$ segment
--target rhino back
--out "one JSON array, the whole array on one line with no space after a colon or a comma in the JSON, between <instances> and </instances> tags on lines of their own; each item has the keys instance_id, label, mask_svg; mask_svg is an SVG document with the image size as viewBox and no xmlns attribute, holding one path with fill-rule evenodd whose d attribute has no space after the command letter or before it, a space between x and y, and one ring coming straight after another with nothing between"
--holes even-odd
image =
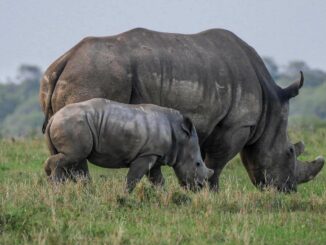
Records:
<instances>
[{"instance_id":1,"label":"rhino back","mask_svg":"<svg viewBox=\"0 0 326 245\"><path fill-rule=\"evenodd\" d=\"M161 156L165 154L171 144L171 129L169 120L164 113L157 110L146 109L146 105L140 106L132 106L102 99L94 99L78 104L91 104L87 113L86 117L93 136L93 146L92 153L89 157L89 161L104 167L127 167L130 162L137 157L143 155L156 155Z\"/></svg>"},{"instance_id":2,"label":"rhino back","mask_svg":"<svg viewBox=\"0 0 326 245\"><path fill-rule=\"evenodd\" d=\"M262 108L262 92L255 68L256 57L250 56L247 45L232 33L224 30L215 29L192 35L188 35L154 32L143 29L136 29L125 34L124 39L132 43L133 47L130 51L132 82L133 87L131 103L152 103L177 109L183 114L189 116L194 123L201 139L206 138L218 123L234 124L255 125L259 118Z\"/></svg>"}]
</instances>

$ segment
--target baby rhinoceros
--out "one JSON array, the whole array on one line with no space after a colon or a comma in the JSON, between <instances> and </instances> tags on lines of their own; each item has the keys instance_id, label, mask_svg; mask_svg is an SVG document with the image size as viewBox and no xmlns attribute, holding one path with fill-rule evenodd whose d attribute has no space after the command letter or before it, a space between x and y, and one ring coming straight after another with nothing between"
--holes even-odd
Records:
<instances>
[{"instance_id":1,"label":"baby rhinoceros","mask_svg":"<svg viewBox=\"0 0 326 245\"><path fill-rule=\"evenodd\" d=\"M213 171L206 167L202 159L196 131L191 121L175 110L149 104L133 105L125 104L97 98L82 102L68 105L57 112L51 119L46 129L47 144L52 155L45 161L45 170L51 181L59 182L80 173L88 177L87 160L99 166L107 168L130 168L127 177L127 190L132 191L139 180L146 174L152 183L158 185L163 184L164 180L160 169L161 165L166 164L173 167L181 185L194 189L201 188L206 178L212 177Z\"/></svg>"}]
</instances>

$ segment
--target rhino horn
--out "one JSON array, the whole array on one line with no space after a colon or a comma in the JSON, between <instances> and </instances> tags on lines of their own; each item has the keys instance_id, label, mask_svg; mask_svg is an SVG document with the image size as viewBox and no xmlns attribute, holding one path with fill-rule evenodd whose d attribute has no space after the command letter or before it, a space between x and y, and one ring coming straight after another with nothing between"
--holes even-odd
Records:
<instances>
[{"instance_id":1,"label":"rhino horn","mask_svg":"<svg viewBox=\"0 0 326 245\"><path fill-rule=\"evenodd\" d=\"M294 82L290 85L288 87L284 88L282 92L284 100L285 99L289 99L294 97L298 95L299 93L299 89L303 86L304 80L303 72L301 70L300 73L300 80L298 80Z\"/></svg>"},{"instance_id":2,"label":"rhino horn","mask_svg":"<svg viewBox=\"0 0 326 245\"><path fill-rule=\"evenodd\" d=\"M305 146L303 142L301 141L298 142L294 144L294 145L296 156L300 156L304 151L305 150Z\"/></svg>"},{"instance_id":3,"label":"rhino horn","mask_svg":"<svg viewBox=\"0 0 326 245\"><path fill-rule=\"evenodd\" d=\"M324 158L320 156L313 161L311 162L302 162L298 160L297 159L297 164L295 174L296 180L298 184L307 182L313 179L320 171L323 168L324 164Z\"/></svg>"}]
</instances>

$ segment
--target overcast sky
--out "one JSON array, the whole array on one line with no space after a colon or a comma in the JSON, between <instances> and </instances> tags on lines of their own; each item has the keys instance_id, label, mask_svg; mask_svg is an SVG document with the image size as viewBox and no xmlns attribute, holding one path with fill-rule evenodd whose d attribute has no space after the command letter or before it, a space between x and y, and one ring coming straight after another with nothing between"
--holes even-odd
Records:
<instances>
[{"instance_id":1,"label":"overcast sky","mask_svg":"<svg viewBox=\"0 0 326 245\"><path fill-rule=\"evenodd\" d=\"M320 0L201 0L98 0L0 0L0 81L8 77L13 77L18 66L23 63L39 65L43 70L63 53L85 36L105 36L119 33L135 27L143 27L159 31L187 33L195 33L211 28L224 28L234 32L257 50L260 55L274 57L277 62L284 65L291 60L304 60L312 67L326 70L326 0Z\"/></svg>"}]
</instances>

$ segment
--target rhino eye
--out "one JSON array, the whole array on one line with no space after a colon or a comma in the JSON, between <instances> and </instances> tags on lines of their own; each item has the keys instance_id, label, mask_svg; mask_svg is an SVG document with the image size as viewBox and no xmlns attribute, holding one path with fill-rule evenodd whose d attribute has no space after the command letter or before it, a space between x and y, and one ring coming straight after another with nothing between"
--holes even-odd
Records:
<instances>
[{"instance_id":1,"label":"rhino eye","mask_svg":"<svg viewBox=\"0 0 326 245\"><path fill-rule=\"evenodd\" d=\"M196 165L198 167L200 167L201 163L200 165L200 162L197 162Z\"/></svg>"}]
</instances>

